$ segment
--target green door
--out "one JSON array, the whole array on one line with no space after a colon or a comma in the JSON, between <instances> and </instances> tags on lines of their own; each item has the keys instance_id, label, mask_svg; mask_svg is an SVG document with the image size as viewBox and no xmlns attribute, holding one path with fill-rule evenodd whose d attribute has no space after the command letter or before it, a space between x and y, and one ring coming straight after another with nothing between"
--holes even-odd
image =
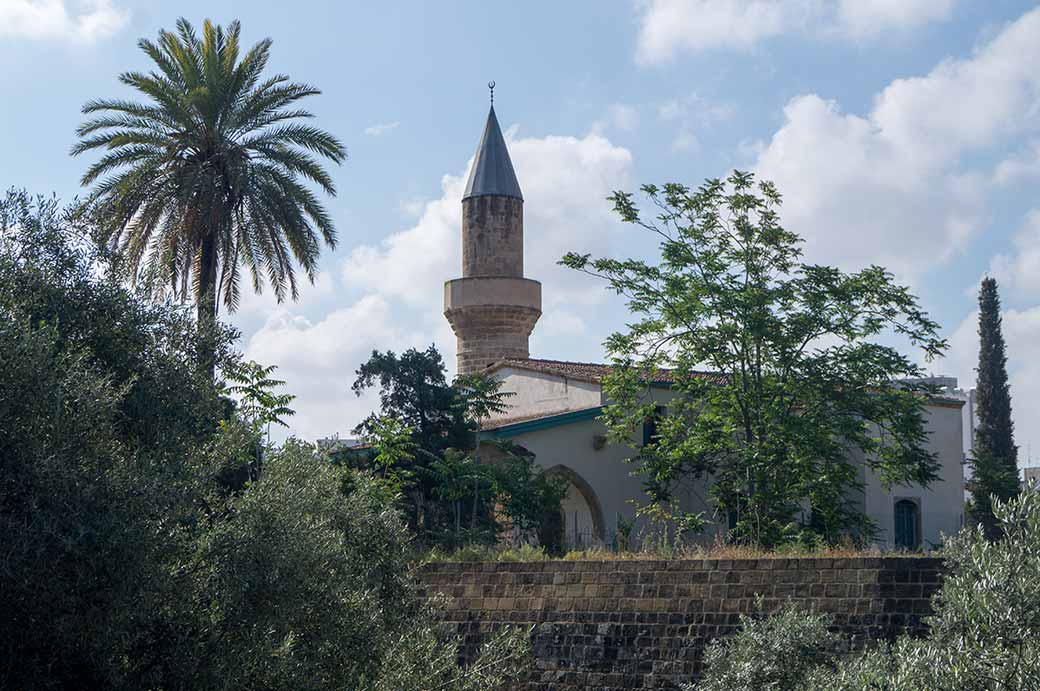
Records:
<instances>
[{"instance_id":1,"label":"green door","mask_svg":"<svg viewBox=\"0 0 1040 691\"><path fill-rule=\"evenodd\" d=\"M918 527L918 508L916 503L908 500L899 500L895 506L895 544L897 548L912 550L917 549L919 544Z\"/></svg>"}]
</instances>

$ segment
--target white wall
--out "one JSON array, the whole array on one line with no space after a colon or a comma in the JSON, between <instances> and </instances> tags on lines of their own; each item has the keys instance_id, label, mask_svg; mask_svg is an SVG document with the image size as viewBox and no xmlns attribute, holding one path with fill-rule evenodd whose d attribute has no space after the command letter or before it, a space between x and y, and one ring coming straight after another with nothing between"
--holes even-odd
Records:
<instances>
[{"instance_id":1,"label":"white wall","mask_svg":"<svg viewBox=\"0 0 1040 691\"><path fill-rule=\"evenodd\" d=\"M505 367L495 373L495 377L503 381L503 390L516 394L507 399L508 410L496 417L501 419L576 410L597 406L601 404L600 384L526 370L521 370Z\"/></svg>"},{"instance_id":2,"label":"white wall","mask_svg":"<svg viewBox=\"0 0 1040 691\"><path fill-rule=\"evenodd\" d=\"M921 519L922 549L944 542L943 535L951 536L959 531L963 523L962 412L959 406L947 406L931 405L926 408L926 427L930 436L928 448L937 454L941 465L938 479L927 489L917 486L895 486L885 489L875 473L865 470L863 476L865 484L864 511L879 527L878 546L887 549L894 548L894 504L903 498L918 502Z\"/></svg>"},{"instance_id":3,"label":"white wall","mask_svg":"<svg viewBox=\"0 0 1040 691\"><path fill-rule=\"evenodd\" d=\"M607 444L598 450L594 446L594 437L607 435L606 427L599 420L589 419L545 429L522 433L509 439L535 454L536 463L546 470L561 464L580 476L591 486L602 512L605 543L609 543L616 529L618 514L630 521L635 518L635 508L630 501L634 499L641 504L646 503L647 497L643 490L641 477L631 475L635 465L624 462L637 451L626 445ZM688 511L707 511L705 482L693 482L676 494L682 509ZM568 510L579 512L579 530L585 524L580 503L575 496ZM705 541L713 538L714 530L708 530L704 537ZM642 522L633 531L633 539L638 537ZM568 532L574 517L568 512Z\"/></svg>"},{"instance_id":4,"label":"white wall","mask_svg":"<svg viewBox=\"0 0 1040 691\"><path fill-rule=\"evenodd\" d=\"M878 546L888 550L894 546L894 502L907 498L918 503L921 514L922 547L940 544L944 536L956 533L963 525L962 412L959 406L933 405L926 408L926 427L930 437L929 445L941 462L940 477L926 490L917 486L884 488L874 473L863 469L861 476L866 492L851 498L879 527ZM605 537L608 542L616 526L617 514L632 519L636 510L628 500L646 501L640 478L631 476L637 466L623 462L636 451L627 445L607 445L597 451L593 446L594 437L607 434L602 422L591 419L521 434L510 438L535 454L538 464L547 469L562 464L580 475L592 488L602 509ZM510 399L511 409L502 417L512 417L550 411L578 410L602 404L600 389L596 384L509 368L498 371L508 389L519 394ZM707 480L690 482L677 496L684 511L711 513L707 500ZM675 393L665 388L654 388L650 396L657 403L666 406ZM703 541L710 541L726 522L721 518L717 525L705 531ZM580 503L571 509L580 510Z\"/></svg>"},{"instance_id":5,"label":"white wall","mask_svg":"<svg viewBox=\"0 0 1040 691\"><path fill-rule=\"evenodd\" d=\"M597 451L593 446L595 435L606 435L605 425L593 419L525 433L510 439L535 454L536 463L546 470L558 465L566 466L583 478L592 488L602 510L605 538L608 542L616 526L616 518L618 514L630 519L634 517L635 509L628 503L628 499L637 499L641 502L646 499L640 484L640 479L630 475L631 466L623 462L632 450L622 446L608 445Z\"/></svg>"}]
</instances>

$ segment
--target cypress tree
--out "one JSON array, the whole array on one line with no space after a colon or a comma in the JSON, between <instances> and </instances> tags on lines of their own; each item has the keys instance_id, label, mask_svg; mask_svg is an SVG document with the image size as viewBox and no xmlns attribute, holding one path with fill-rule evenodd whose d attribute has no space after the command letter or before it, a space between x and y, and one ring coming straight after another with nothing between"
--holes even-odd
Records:
<instances>
[{"instance_id":1,"label":"cypress tree","mask_svg":"<svg viewBox=\"0 0 1040 691\"><path fill-rule=\"evenodd\" d=\"M1006 364L1006 349L1002 331L999 297L995 280L987 277L982 280L979 297L979 328L980 346L976 395L977 423L972 461L974 471L971 514L983 527L989 537L998 537L999 529L992 512L992 498L1008 499L1019 492L1017 448L1014 444L1010 394Z\"/></svg>"}]
</instances>

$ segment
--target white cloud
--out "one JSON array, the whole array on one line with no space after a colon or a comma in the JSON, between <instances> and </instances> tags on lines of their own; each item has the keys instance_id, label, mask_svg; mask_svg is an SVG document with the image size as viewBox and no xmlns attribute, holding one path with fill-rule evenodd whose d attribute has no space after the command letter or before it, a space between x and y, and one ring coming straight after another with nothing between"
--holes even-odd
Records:
<instances>
[{"instance_id":1,"label":"white cloud","mask_svg":"<svg viewBox=\"0 0 1040 691\"><path fill-rule=\"evenodd\" d=\"M1014 252L998 254L992 260L990 273L1000 281L1002 288L1009 296L1023 301L1034 302L1040 301L1040 209L1034 209L1028 213L1022 226L1013 238Z\"/></svg>"},{"instance_id":2,"label":"white cloud","mask_svg":"<svg viewBox=\"0 0 1040 691\"><path fill-rule=\"evenodd\" d=\"M671 149L675 152L695 152L700 150L700 138L697 134L698 131L710 130L714 126L731 118L733 114L733 108L726 104L713 103L695 92L683 98L673 98L658 104L656 108L659 120L677 125L678 130L672 142Z\"/></svg>"},{"instance_id":3,"label":"white cloud","mask_svg":"<svg viewBox=\"0 0 1040 691\"><path fill-rule=\"evenodd\" d=\"M874 38L896 31L906 31L930 22L948 19L957 0L843 0L839 3L823 0L651 0L642 4L636 59L640 64L654 64L667 61L681 51L696 52L720 49L749 50L764 40L791 33L859 39Z\"/></svg>"},{"instance_id":4,"label":"white cloud","mask_svg":"<svg viewBox=\"0 0 1040 691\"><path fill-rule=\"evenodd\" d=\"M1008 157L999 163L994 172L993 180L996 184L1005 185L1024 179L1033 178L1040 178L1040 139L1031 142L1026 149Z\"/></svg>"},{"instance_id":5,"label":"white cloud","mask_svg":"<svg viewBox=\"0 0 1040 691\"><path fill-rule=\"evenodd\" d=\"M639 107L621 103L614 103L608 107L604 116L592 124L590 131L597 134L603 134L609 130L624 132L632 131L638 127L640 119Z\"/></svg>"},{"instance_id":6,"label":"white cloud","mask_svg":"<svg viewBox=\"0 0 1040 691\"><path fill-rule=\"evenodd\" d=\"M875 38L893 30L906 30L932 22L949 19L957 0L841 0L838 10L837 27L839 33L855 38Z\"/></svg>"},{"instance_id":7,"label":"white cloud","mask_svg":"<svg viewBox=\"0 0 1040 691\"><path fill-rule=\"evenodd\" d=\"M811 95L796 98L784 109L786 122L759 157L755 168L761 177L776 182L785 199L781 214L786 226L806 238L808 260L838 264L847 268L878 262L904 275L922 271L961 248L980 221L982 200L970 177L960 178L931 165L923 165L916 153L896 146L869 119L841 113L836 104Z\"/></svg>"},{"instance_id":8,"label":"white cloud","mask_svg":"<svg viewBox=\"0 0 1040 691\"><path fill-rule=\"evenodd\" d=\"M393 311L387 301L377 296L366 296L349 306L331 311L319 320L313 321L284 309L276 311L260 329L249 338L244 354L246 358L265 364L277 363L277 376L287 382L285 390L298 396L293 406L297 415L288 420L294 433L306 439L313 440L337 433L347 437L352 427L378 405L374 394L359 398L350 390L355 370L368 356L373 349L393 349L422 344L409 338L402 325L395 321Z\"/></svg>"},{"instance_id":9,"label":"white cloud","mask_svg":"<svg viewBox=\"0 0 1040 691\"><path fill-rule=\"evenodd\" d=\"M637 61L643 64L659 63L671 59L681 48L692 52L724 48L748 49L764 39L779 35L809 21L816 3L809 0L801 2L777 2L768 0L653 0L646 5L640 21L637 54Z\"/></svg>"},{"instance_id":10,"label":"white cloud","mask_svg":"<svg viewBox=\"0 0 1040 691\"><path fill-rule=\"evenodd\" d=\"M1040 428L1035 421L1036 410L1040 410L1040 359L1031 356L1035 349L1034 344L1040 341L1040 306L1022 310L1006 309L1002 315L1002 328L1006 343L1016 442L1019 447L1020 466L1027 465L1030 450L1035 458L1040 451ZM962 387L969 388L974 386L979 348L977 330L978 316L976 311L964 319L949 339L951 347L948 356L934 368L957 376Z\"/></svg>"},{"instance_id":11,"label":"white cloud","mask_svg":"<svg viewBox=\"0 0 1040 691\"><path fill-rule=\"evenodd\" d=\"M391 235L378 246L358 246L346 258L340 277L321 276L317 293L324 297L360 290L362 298L314 319L300 316L297 304L277 309L262 327L249 338L245 357L264 363L278 363L278 377L288 382L286 389L299 397L294 404L298 414L290 420L293 432L309 440L337 433L344 435L378 404L373 394L357 399L350 390L354 371L373 350L423 348L435 342L446 362L449 376L454 375L455 338L442 314L443 282L461 274L461 201L465 177L460 174L443 176L441 196L426 203L414 227ZM532 339L533 353L544 344L550 356L573 357L583 347L597 346L605 334L587 329L588 314L607 296L602 284L554 263L568 250L608 254L619 227L605 198L612 190L630 186L631 154L598 134L576 137L515 138L507 131L511 156L525 195L525 255L527 276L543 282L544 315ZM256 304L272 308L266 298L258 298ZM242 312L249 312L258 305L244 304Z\"/></svg>"},{"instance_id":12,"label":"white cloud","mask_svg":"<svg viewBox=\"0 0 1040 691\"><path fill-rule=\"evenodd\" d=\"M284 302L279 304L273 290L268 284L262 293L256 293L252 288L251 284L244 283L242 287L241 299L236 314L247 316L270 314L286 307L290 304L289 298ZM299 277L299 302L321 299L332 294L333 290L333 278L328 272L322 271L316 274L313 284L307 280L305 276Z\"/></svg>"},{"instance_id":13,"label":"white cloud","mask_svg":"<svg viewBox=\"0 0 1040 691\"><path fill-rule=\"evenodd\" d=\"M76 8L71 10L65 0L0 0L0 36L38 40L64 40L79 43L90 43L111 35L126 25L129 20L130 11L113 5L112 0L88 0L73 4Z\"/></svg>"},{"instance_id":14,"label":"white cloud","mask_svg":"<svg viewBox=\"0 0 1040 691\"><path fill-rule=\"evenodd\" d=\"M364 134L368 136L374 136L378 137L390 133L398 127L400 123L396 121L389 123L380 123L369 126L364 130Z\"/></svg>"},{"instance_id":15,"label":"white cloud","mask_svg":"<svg viewBox=\"0 0 1040 691\"><path fill-rule=\"evenodd\" d=\"M990 176L962 168L962 158L1022 133L1040 129L1040 73L1032 67L1040 61L1040 9L1022 16L968 59L944 61L924 77L895 80L876 97L873 109L865 116L843 113L838 104L813 94L796 97L785 108L785 122L759 156L755 168L762 177L775 181L786 198L782 216L787 226L807 238L810 258L850 267L878 261L906 277L937 266L963 247L983 223Z\"/></svg>"},{"instance_id":16,"label":"white cloud","mask_svg":"<svg viewBox=\"0 0 1040 691\"><path fill-rule=\"evenodd\" d=\"M694 133L688 130L684 129L677 134L672 143L672 150L676 152L697 152L700 148L700 141Z\"/></svg>"},{"instance_id":17,"label":"white cloud","mask_svg":"<svg viewBox=\"0 0 1040 691\"><path fill-rule=\"evenodd\" d=\"M613 190L629 186L632 155L595 132L582 138L555 136L509 139L510 154L525 196L525 260L528 276L543 282L544 309L570 301L587 301L602 294L602 286L592 286L577 273L555 265L568 250L607 254L618 225L605 198ZM460 203L465 182L464 174L444 176L441 196L427 204L416 226L388 237L380 246L356 247L343 266L346 282L440 315L443 281L461 274Z\"/></svg>"}]
</instances>

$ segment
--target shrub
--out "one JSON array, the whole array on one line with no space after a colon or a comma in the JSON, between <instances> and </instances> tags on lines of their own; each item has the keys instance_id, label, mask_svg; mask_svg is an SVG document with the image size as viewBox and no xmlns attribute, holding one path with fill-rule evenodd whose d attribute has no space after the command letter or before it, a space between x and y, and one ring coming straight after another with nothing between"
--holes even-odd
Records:
<instances>
[{"instance_id":1,"label":"shrub","mask_svg":"<svg viewBox=\"0 0 1040 691\"><path fill-rule=\"evenodd\" d=\"M415 600L407 556L410 538L397 508L398 496L381 479L329 464L311 447L293 440L267 457L259 480L236 479L236 470L253 459L260 440L255 426L237 417L195 361L202 337L187 314L175 305L149 305L107 277L104 257L89 247L52 202L34 202L25 195L10 194L0 206L0 688L209 689L361 689L422 688L428 677L444 690L490 688L514 677L526 651L522 632L506 632L488 642L487 658L464 670L457 665L454 641Z\"/></svg>"},{"instance_id":2,"label":"shrub","mask_svg":"<svg viewBox=\"0 0 1040 691\"><path fill-rule=\"evenodd\" d=\"M934 615L928 619L929 633L919 640L905 634L892 644L882 644L859 654L837 656L837 639L826 631L829 621L820 615L801 613L788 606L766 620L743 619L743 629L733 637L713 643L706 655L706 675L696 689L785 688L856 691L883 689L895 691L1033 689L1040 678L1040 550L1040 493L1028 490L1016 498L994 504L994 515L1005 538L990 542L981 527L966 529L944 546L948 572L933 603Z\"/></svg>"},{"instance_id":3,"label":"shrub","mask_svg":"<svg viewBox=\"0 0 1040 691\"><path fill-rule=\"evenodd\" d=\"M782 691L804 688L804 681L810 672L822 665L832 666L841 645L841 638L828 631L829 619L824 615L804 612L787 604L772 616L757 619L741 614L742 629L735 635L714 641L705 652L706 673L699 685L686 688L707 691L743 691L749 689L765 691Z\"/></svg>"}]
</instances>

